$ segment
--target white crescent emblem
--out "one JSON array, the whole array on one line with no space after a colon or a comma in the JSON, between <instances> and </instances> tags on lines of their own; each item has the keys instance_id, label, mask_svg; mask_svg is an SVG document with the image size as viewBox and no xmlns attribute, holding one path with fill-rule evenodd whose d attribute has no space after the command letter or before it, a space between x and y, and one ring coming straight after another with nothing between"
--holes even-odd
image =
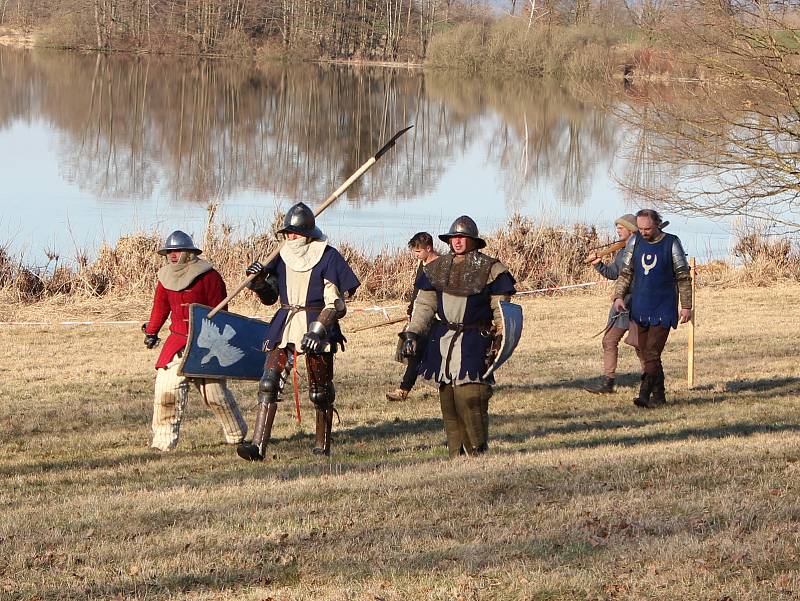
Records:
<instances>
[{"instance_id":1,"label":"white crescent emblem","mask_svg":"<svg viewBox=\"0 0 800 601\"><path fill-rule=\"evenodd\" d=\"M643 253L641 260L642 266L644 270L644 275L647 276L652 269L656 266L657 262L657 256L649 254L645 255ZM652 262L647 262L651 260L652 257Z\"/></svg>"}]
</instances>

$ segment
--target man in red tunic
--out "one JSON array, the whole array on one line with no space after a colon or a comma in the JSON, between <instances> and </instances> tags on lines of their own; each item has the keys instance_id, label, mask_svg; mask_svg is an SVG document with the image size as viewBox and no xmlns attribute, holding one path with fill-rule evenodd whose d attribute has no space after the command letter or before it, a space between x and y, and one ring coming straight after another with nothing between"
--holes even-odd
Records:
<instances>
[{"instance_id":1,"label":"man in red tunic","mask_svg":"<svg viewBox=\"0 0 800 601\"><path fill-rule=\"evenodd\" d=\"M155 397L152 424L153 438L151 447L163 451L173 450L178 442L182 415L186 406L190 383L200 392L205 403L221 423L227 444L239 444L244 438L247 427L232 393L228 388L224 379L188 378L179 374L178 370L188 334L189 305L193 303L215 306L227 297L226 287L222 278L209 262L199 259L200 249L196 248L190 236L181 231L176 231L169 235L159 254L166 257L166 264L159 270L153 305L149 321L142 326L147 348L154 348L159 342L157 334L171 314L170 333L166 340L156 363Z\"/></svg>"}]
</instances>

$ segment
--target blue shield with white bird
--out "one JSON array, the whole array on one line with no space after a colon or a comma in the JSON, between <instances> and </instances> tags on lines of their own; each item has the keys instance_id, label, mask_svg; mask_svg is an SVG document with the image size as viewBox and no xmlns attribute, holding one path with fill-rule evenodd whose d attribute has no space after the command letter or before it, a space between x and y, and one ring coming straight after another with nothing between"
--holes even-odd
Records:
<instances>
[{"instance_id":1,"label":"blue shield with white bird","mask_svg":"<svg viewBox=\"0 0 800 601\"><path fill-rule=\"evenodd\" d=\"M179 370L181 374L190 377L221 379L259 380L263 372L266 355L262 347L269 326L268 322L221 310L211 318L207 316L213 308L200 304L190 304L188 338Z\"/></svg>"}]
</instances>

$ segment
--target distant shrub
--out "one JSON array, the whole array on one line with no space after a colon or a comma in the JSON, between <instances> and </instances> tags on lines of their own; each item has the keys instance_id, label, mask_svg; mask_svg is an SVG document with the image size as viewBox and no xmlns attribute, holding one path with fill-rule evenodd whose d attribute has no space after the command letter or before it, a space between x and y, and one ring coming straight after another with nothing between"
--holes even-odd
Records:
<instances>
[{"instance_id":1,"label":"distant shrub","mask_svg":"<svg viewBox=\"0 0 800 601\"><path fill-rule=\"evenodd\" d=\"M471 74L481 71L484 67L485 59L483 55L485 40L485 26L475 23L461 23L434 36L430 42L427 54L426 63L432 67L451 68Z\"/></svg>"},{"instance_id":2,"label":"distant shrub","mask_svg":"<svg viewBox=\"0 0 800 601\"><path fill-rule=\"evenodd\" d=\"M764 228L753 228L740 234L733 250L733 255L743 263L742 274L748 285L768 286L779 280L800 280L800 250L789 238L770 236Z\"/></svg>"},{"instance_id":3,"label":"distant shrub","mask_svg":"<svg viewBox=\"0 0 800 601\"><path fill-rule=\"evenodd\" d=\"M58 263L58 256L51 253L51 263L55 260L55 267L40 269L28 267L13 259L0 246L0 290L23 303L29 303L56 296L79 298L106 295L151 296L156 279L156 273L165 260L156 253L164 240L154 232L122 236L115 245L103 244L93 262L83 255L74 260L74 267ZM546 225L526 216L514 215L505 225L492 232L480 232L487 243L486 253L499 259L515 277L519 291L559 286L598 280L595 270L583 262L591 249L609 241L598 235L594 227L578 224L567 227ZM703 286L768 286L780 281L800 280L800 249L787 238L770 237L762 230L750 230L740 234L732 253L743 263L738 267L722 261L713 261L698 267L699 281ZM348 242L336 245L361 280L357 298L366 302L409 298L416 262L407 248L383 249L376 255L370 255ZM211 261L231 287L245 278L244 269L253 260L266 258L278 243L274 233L282 223L283 215L276 211L271 224L259 224L257 233L236 237L232 225L212 223L201 237L196 237L195 242L204 249L202 257Z\"/></svg>"},{"instance_id":4,"label":"distant shrub","mask_svg":"<svg viewBox=\"0 0 800 601\"><path fill-rule=\"evenodd\" d=\"M253 49L250 37L244 32L237 29L228 30L216 44L213 49L214 53L222 56L237 57L250 57L253 53Z\"/></svg>"},{"instance_id":5,"label":"distant shrub","mask_svg":"<svg viewBox=\"0 0 800 601\"><path fill-rule=\"evenodd\" d=\"M76 11L62 12L58 12L53 15L44 26L38 38L41 45L59 48L94 48L98 45L92 21L87 19Z\"/></svg>"},{"instance_id":6,"label":"distant shrub","mask_svg":"<svg viewBox=\"0 0 800 601\"><path fill-rule=\"evenodd\" d=\"M593 27L534 26L529 28L526 20L507 18L487 24L461 23L439 33L432 39L429 48L426 63L430 67L454 69L467 73L521 75L540 77L594 79L607 77L611 69L611 48L619 39L608 32Z\"/></svg>"}]
</instances>

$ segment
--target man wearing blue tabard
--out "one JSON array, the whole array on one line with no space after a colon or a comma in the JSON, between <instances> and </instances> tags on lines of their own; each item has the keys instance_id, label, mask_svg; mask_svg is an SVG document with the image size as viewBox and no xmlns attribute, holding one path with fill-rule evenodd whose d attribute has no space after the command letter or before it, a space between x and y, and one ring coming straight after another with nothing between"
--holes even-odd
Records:
<instances>
[{"instance_id":1,"label":"man wearing blue tabard","mask_svg":"<svg viewBox=\"0 0 800 601\"><path fill-rule=\"evenodd\" d=\"M420 375L439 384L440 403L450 457L481 455L487 451L489 424L488 403L492 393L494 374L484 375L502 346L503 319L500 301L508 301L515 292L515 279L501 262L480 252L486 245L473 219L465 215L456 218L448 232L438 237L450 246L450 252L425 265L415 284L418 291L414 303L410 322L403 334L403 356L415 356L421 347L420 340L424 335L428 340L418 367Z\"/></svg>"},{"instance_id":2,"label":"man wearing blue tabard","mask_svg":"<svg viewBox=\"0 0 800 601\"><path fill-rule=\"evenodd\" d=\"M671 328L690 320L692 312L691 272L681 243L677 236L661 231L662 218L656 210L644 209L635 214L638 233L631 236L623 252L622 266L614 290L614 311L630 311L630 333L629 340L635 347L643 368L638 398L634 398L634 405L645 408L654 408L666 403L663 365L661 356ZM627 307L623 299L631 291L630 308Z\"/></svg>"}]
</instances>

